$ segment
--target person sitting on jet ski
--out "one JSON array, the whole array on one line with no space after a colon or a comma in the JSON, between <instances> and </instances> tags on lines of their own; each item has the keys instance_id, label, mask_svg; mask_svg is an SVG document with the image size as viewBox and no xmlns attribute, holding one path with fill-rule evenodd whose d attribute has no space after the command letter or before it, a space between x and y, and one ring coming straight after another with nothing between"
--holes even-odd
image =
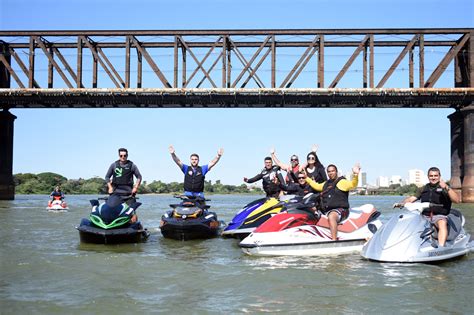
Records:
<instances>
[{"instance_id":1,"label":"person sitting on jet ski","mask_svg":"<svg viewBox=\"0 0 474 315\"><path fill-rule=\"evenodd\" d=\"M294 177L297 177L299 173L300 166L299 164L299 160L298 156L294 154L290 158L290 165L285 164L281 162L279 162L281 161L277 158L274 147L269 151L271 152L271 156L275 164L281 168L281 169L286 171L287 173L285 180L288 183L295 183L297 182Z\"/></svg>"},{"instance_id":2,"label":"person sitting on jet ski","mask_svg":"<svg viewBox=\"0 0 474 315\"><path fill-rule=\"evenodd\" d=\"M406 198L400 203L394 204L394 207L403 207L405 203L411 203L417 200L434 204L434 205L427 209L423 210L422 214L433 224L435 225L438 230L438 242L439 246L444 246L448 236L448 226L447 215L450 213L452 202L459 203L460 201L459 195L442 180L439 168L435 167L431 167L428 171L428 175L429 183L425 185L420 193L415 196L410 196Z\"/></svg>"},{"instance_id":3,"label":"person sitting on jet ski","mask_svg":"<svg viewBox=\"0 0 474 315\"><path fill-rule=\"evenodd\" d=\"M313 144L312 150L307 155L307 162L300 166L300 172L305 171L306 175L314 181L318 183L322 183L328 180L324 167L320 161L316 152L317 152L318 146Z\"/></svg>"},{"instance_id":4,"label":"person sitting on jet ski","mask_svg":"<svg viewBox=\"0 0 474 315\"><path fill-rule=\"evenodd\" d=\"M280 188L290 194L294 194L298 196L303 197L307 195L309 193L314 193L315 191L306 181L306 175L303 173L301 173L297 175L296 179L292 179L294 181L287 184L281 183L280 184ZM297 180L297 183L293 182L296 180Z\"/></svg>"},{"instance_id":5,"label":"person sitting on jet ski","mask_svg":"<svg viewBox=\"0 0 474 315\"><path fill-rule=\"evenodd\" d=\"M50 204L53 200L57 199L62 200L65 198L64 194L61 190L61 188L60 186L56 186L52 193L50 195L51 199Z\"/></svg>"},{"instance_id":6,"label":"person sitting on jet ski","mask_svg":"<svg viewBox=\"0 0 474 315\"><path fill-rule=\"evenodd\" d=\"M349 216L349 208L350 208L348 199L350 190L358 186L358 176L360 172L360 165L357 163L352 169L353 175L351 182L342 176L338 178L338 171L336 166L332 164L328 165L327 172L329 179L322 183L318 183L308 177L306 178L306 182L316 191L320 192L321 202L321 212L327 216L328 218L332 239L337 240L337 224Z\"/></svg>"},{"instance_id":7,"label":"person sitting on jet ski","mask_svg":"<svg viewBox=\"0 0 474 315\"><path fill-rule=\"evenodd\" d=\"M253 183L259 180L262 180L263 189L266 193L267 197L271 197L278 198L282 191L280 187L279 182L284 184L284 180L282 175L279 171L281 167L273 166L272 157L265 157L264 162L264 169L260 173L255 176L251 178L244 177L243 181L247 183Z\"/></svg>"},{"instance_id":8,"label":"person sitting on jet ski","mask_svg":"<svg viewBox=\"0 0 474 315\"><path fill-rule=\"evenodd\" d=\"M190 166L183 163L181 161L176 155L174 147L170 144L169 149L172 158L184 174L184 195L189 196L200 197L204 200L204 192L205 176L217 163L220 159L224 152L223 147L219 149L215 158L206 165L199 166L199 155L195 153L191 154L190 159Z\"/></svg>"},{"instance_id":9,"label":"person sitting on jet ski","mask_svg":"<svg viewBox=\"0 0 474 315\"><path fill-rule=\"evenodd\" d=\"M111 164L105 176L105 179L107 183L108 189L108 194L115 194L123 196L133 196L136 194L142 180L142 176L137 167L132 161L128 160L128 150L124 148L119 148L118 151L119 155L119 159ZM137 181L134 186L133 176L135 176Z\"/></svg>"}]
</instances>

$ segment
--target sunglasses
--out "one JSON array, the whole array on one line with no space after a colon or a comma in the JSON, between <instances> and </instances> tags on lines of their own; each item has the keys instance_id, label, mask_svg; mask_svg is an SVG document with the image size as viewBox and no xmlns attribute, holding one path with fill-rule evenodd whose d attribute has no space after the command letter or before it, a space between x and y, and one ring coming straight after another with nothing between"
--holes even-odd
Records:
<instances>
[{"instance_id":1,"label":"sunglasses","mask_svg":"<svg viewBox=\"0 0 474 315\"><path fill-rule=\"evenodd\" d=\"M315 158L313 157L308 157L307 160L315 160Z\"/></svg>"},{"instance_id":2,"label":"sunglasses","mask_svg":"<svg viewBox=\"0 0 474 315\"><path fill-rule=\"evenodd\" d=\"M127 157L129 155L125 154L126 155L121 154L120 153L119 157Z\"/></svg>"},{"instance_id":3,"label":"sunglasses","mask_svg":"<svg viewBox=\"0 0 474 315\"><path fill-rule=\"evenodd\" d=\"M291 159L291 161L298 161L298 159Z\"/></svg>"},{"instance_id":4,"label":"sunglasses","mask_svg":"<svg viewBox=\"0 0 474 315\"><path fill-rule=\"evenodd\" d=\"M298 177L299 180L304 179L306 178L304 177Z\"/></svg>"}]
</instances>

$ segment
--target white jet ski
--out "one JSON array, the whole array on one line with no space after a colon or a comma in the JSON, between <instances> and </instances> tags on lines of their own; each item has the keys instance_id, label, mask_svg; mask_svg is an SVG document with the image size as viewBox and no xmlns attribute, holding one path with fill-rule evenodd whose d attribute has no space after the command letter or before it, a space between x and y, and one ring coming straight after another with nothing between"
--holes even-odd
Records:
<instances>
[{"instance_id":1,"label":"white jet ski","mask_svg":"<svg viewBox=\"0 0 474 315\"><path fill-rule=\"evenodd\" d=\"M66 202L58 198L53 199L55 200L49 201L47 208L45 209L49 211L50 212L67 212L67 211L69 208Z\"/></svg>"},{"instance_id":2,"label":"white jet ski","mask_svg":"<svg viewBox=\"0 0 474 315\"><path fill-rule=\"evenodd\" d=\"M305 256L320 255L337 255L360 251L363 245L383 223L377 218L380 214L370 203L359 207L351 209L349 217L338 225L338 241L332 240L327 217L323 215L320 219L315 216L314 209L301 207L294 210L278 214L274 216L259 227L239 244L244 253L251 255L264 256L297 255Z\"/></svg>"},{"instance_id":3,"label":"white jet ski","mask_svg":"<svg viewBox=\"0 0 474 315\"><path fill-rule=\"evenodd\" d=\"M463 228L465 220L463 215L457 209L451 209L448 219L448 236L447 241L444 247L439 246L437 240L437 232L435 228L421 213L424 209L431 207L429 203L408 203L404 205L406 210L394 216L382 226L364 246L361 253L362 257L371 260L383 262L391 262L430 263L448 260L462 256L468 253L474 246L474 242L470 241L470 236Z\"/></svg>"}]
</instances>

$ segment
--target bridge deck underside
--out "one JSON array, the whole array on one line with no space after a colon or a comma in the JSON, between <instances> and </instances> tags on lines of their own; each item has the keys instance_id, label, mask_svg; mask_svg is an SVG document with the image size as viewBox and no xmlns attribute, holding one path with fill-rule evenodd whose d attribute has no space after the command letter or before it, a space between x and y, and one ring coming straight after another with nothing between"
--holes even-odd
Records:
<instances>
[{"instance_id":1,"label":"bridge deck underside","mask_svg":"<svg viewBox=\"0 0 474 315\"><path fill-rule=\"evenodd\" d=\"M112 107L135 108L151 108L158 107L169 108L192 107L212 108L229 107L297 107L308 107L355 108L359 107L378 108L460 108L470 105L474 100L474 88L423 89L387 89L382 89L0 89L0 106L4 108L91 108Z\"/></svg>"}]
</instances>

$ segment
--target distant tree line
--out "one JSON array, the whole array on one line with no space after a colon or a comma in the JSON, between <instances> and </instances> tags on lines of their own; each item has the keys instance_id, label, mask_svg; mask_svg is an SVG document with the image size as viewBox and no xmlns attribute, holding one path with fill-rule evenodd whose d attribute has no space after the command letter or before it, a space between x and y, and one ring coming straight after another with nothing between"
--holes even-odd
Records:
<instances>
[{"instance_id":1,"label":"distant tree line","mask_svg":"<svg viewBox=\"0 0 474 315\"><path fill-rule=\"evenodd\" d=\"M106 194L107 190L106 181L102 178L96 177L88 179L68 179L62 175L50 172L37 174L25 173L14 174L15 192L18 194L50 194L56 185L60 185L64 194ZM244 184L238 186L222 184L219 179L214 183L207 181L205 183L205 193L224 194L243 194L247 193L258 194L264 193L260 187L249 187ZM183 192L183 183L176 182L166 183L159 181L154 181L150 183L143 181L137 193L142 194L156 193L169 194L178 194Z\"/></svg>"},{"instance_id":2,"label":"distant tree line","mask_svg":"<svg viewBox=\"0 0 474 315\"><path fill-rule=\"evenodd\" d=\"M374 189L370 189L370 194L375 195L404 195L408 196L417 195L422 189L422 187L418 187L417 185L413 184L406 185L402 186L399 184L393 184L388 187L382 187Z\"/></svg>"}]
</instances>

